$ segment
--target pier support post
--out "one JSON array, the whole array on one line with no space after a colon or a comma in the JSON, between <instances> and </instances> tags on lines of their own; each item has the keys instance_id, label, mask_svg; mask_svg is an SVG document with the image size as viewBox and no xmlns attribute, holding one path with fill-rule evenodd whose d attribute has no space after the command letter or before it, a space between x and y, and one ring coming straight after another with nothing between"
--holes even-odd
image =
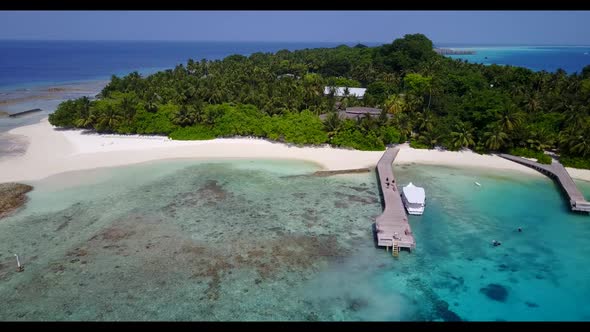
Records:
<instances>
[{"instance_id":1,"label":"pier support post","mask_svg":"<svg viewBox=\"0 0 590 332\"><path fill-rule=\"evenodd\" d=\"M24 266L21 265L20 262L19 258L17 254L15 254L17 265L17 272L23 272L24 270Z\"/></svg>"}]
</instances>

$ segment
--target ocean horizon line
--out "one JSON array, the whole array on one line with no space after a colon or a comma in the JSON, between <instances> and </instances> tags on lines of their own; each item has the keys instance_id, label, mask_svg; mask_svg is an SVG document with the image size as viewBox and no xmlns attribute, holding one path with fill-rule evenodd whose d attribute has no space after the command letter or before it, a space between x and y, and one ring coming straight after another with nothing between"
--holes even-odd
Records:
<instances>
[{"instance_id":1,"label":"ocean horizon line","mask_svg":"<svg viewBox=\"0 0 590 332\"><path fill-rule=\"evenodd\" d=\"M590 43L589 45L559 44L482 44L480 43L476 44L454 43L441 43L439 44L435 44L434 47L442 47L465 48L478 48L485 47L489 48L496 47L590 47Z\"/></svg>"},{"instance_id":2,"label":"ocean horizon line","mask_svg":"<svg viewBox=\"0 0 590 332\"><path fill-rule=\"evenodd\" d=\"M8 41L15 42L15 41L22 42L144 42L148 43L153 42L167 42L174 43L178 42L185 43L286 43L290 44L311 43L320 43L343 44L360 44L366 43L373 44L390 43L390 41L307 41L303 40L293 41L269 40L201 40L160 40L122 39L19 39L0 38L0 42L4 42Z\"/></svg>"},{"instance_id":3,"label":"ocean horizon line","mask_svg":"<svg viewBox=\"0 0 590 332\"><path fill-rule=\"evenodd\" d=\"M35 39L17 38L13 39L9 38L0 38L0 42L89 42L142 42L149 43L151 42L190 43L277 43L299 44L302 43L319 43L342 44L387 44L392 41L368 41L350 40L346 41L306 40L195 40L183 39L173 40L169 39L165 40L161 39ZM536 43L532 44L526 43L481 43L459 42L434 42L433 47L504 47L509 46L532 47L590 47L590 44L580 44Z\"/></svg>"}]
</instances>

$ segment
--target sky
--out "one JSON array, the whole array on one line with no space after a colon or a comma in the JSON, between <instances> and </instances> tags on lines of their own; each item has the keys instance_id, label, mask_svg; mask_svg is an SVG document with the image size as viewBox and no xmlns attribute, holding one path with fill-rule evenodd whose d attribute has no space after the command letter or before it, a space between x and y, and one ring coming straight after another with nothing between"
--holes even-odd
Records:
<instances>
[{"instance_id":1,"label":"sky","mask_svg":"<svg viewBox=\"0 0 590 332\"><path fill-rule=\"evenodd\" d=\"M444 43L554 45L590 45L590 11L0 11L0 39L73 40L188 40L211 41L356 42L389 42L410 33L423 33L435 43Z\"/></svg>"}]
</instances>

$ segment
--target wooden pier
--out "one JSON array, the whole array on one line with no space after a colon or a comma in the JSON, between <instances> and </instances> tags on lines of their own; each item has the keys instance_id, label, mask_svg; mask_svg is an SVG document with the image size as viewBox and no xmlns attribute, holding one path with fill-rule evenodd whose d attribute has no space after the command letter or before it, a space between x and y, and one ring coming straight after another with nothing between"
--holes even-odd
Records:
<instances>
[{"instance_id":1,"label":"wooden pier","mask_svg":"<svg viewBox=\"0 0 590 332\"><path fill-rule=\"evenodd\" d=\"M392 164L399 151L399 147L387 148L377 165L377 169L380 189L383 195L384 207L383 213L376 218L377 246L384 246L388 249L391 248L394 255L401 248L414 249L416 245L410 226L408 222L408 218L402 200L400 191L398 190L393 171ZM389 181L389 185L385 184Z\"/></svg>"},{"instance_id":2,"label":"wooden pier","mask_svg":"<svg viewBox=\"0 0 590 332\"><path fill-rule=\"evenodd\" d=\"M497 154L501 157L521 164L532 168L556 180L567 196L572 211L579 212L586 212L590 213L590 204L579 190L564 166L555 159L552 160L552 164L546 165L520 157L507 154Z\"/></svg>"}]
</instances>

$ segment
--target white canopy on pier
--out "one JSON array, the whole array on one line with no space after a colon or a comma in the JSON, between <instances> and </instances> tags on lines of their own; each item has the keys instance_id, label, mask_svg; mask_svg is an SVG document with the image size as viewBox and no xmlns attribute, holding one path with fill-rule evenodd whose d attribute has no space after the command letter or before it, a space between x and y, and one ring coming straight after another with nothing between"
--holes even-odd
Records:
<instances>
[{"instance_id":1,"label":"white canopy on pier","mask_svg":"<svg viewBox=\"0 0 590 332\"><path fill-rule=\"evenodd\" d=\"M412 204L424 204L425 200L425 192L424 188L418 187L414 185L410 182L407 186L403 187L403 193L408 202Z\"/></svg>"}]
</instances>

